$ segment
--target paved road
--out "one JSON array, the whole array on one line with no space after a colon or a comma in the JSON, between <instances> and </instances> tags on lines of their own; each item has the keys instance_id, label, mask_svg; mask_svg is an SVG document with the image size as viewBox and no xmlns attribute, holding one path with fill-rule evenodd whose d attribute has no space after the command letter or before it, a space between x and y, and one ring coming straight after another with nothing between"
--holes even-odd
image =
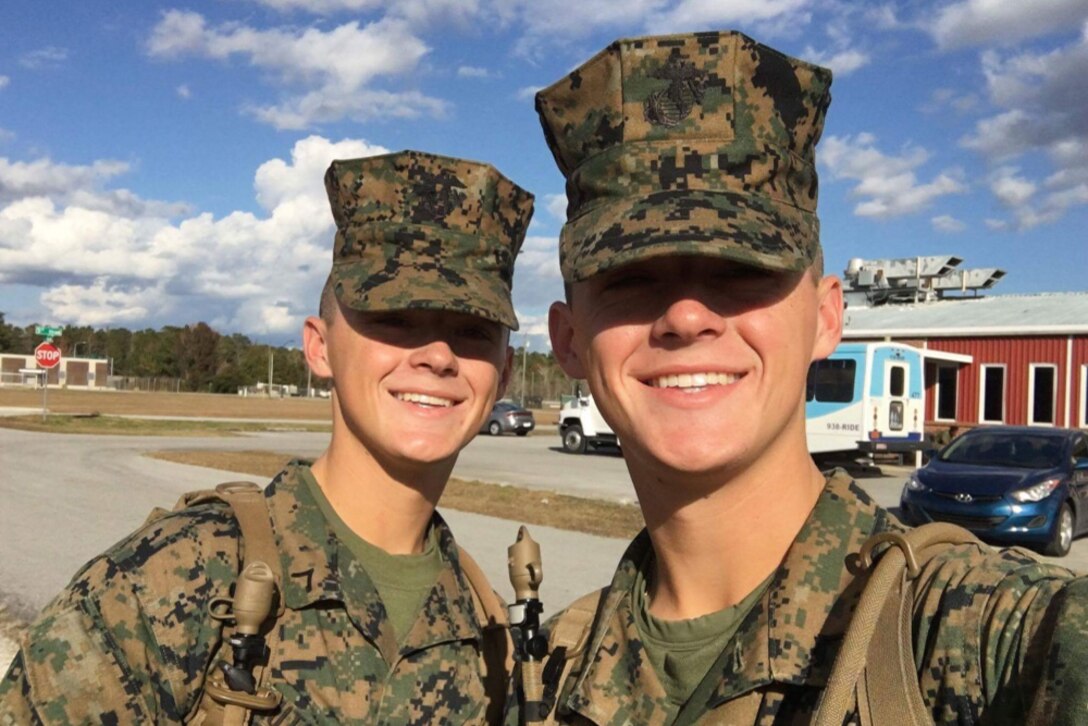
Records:
<instances>
[{"instance_id":1,"label":"paved road","mask_svg":"<svg viewBox=\"0 0 1088 726\"><path fill-rule=\"evenodd\" d=\"M328 434L295 432L263 433L232 437L183 438L38 434L0 429L0 541L0 600L25 616L40 608L82 563L139 525L153 506L170 506L185 491L210 486L229 477L222 472L149 459L142 453L162 449L262 449L313 457L323 449ZM462 454L454 473L460 477L554 490L621 501L633 498L622 457L606 454L577 456L561 453L557 436L542 434L528 437L478 437ZM544 544L546 580L542 595L553 608L579 594L605 582L624 547L624 542L533 526L534 536ZM478 559L500 591L509 594L505 571L505 549L517 530L512 522L450 511L447 515L459 539ZM861 480L881 505L896 506L903 476ZM1066 566L1088 572L1088 537L1074 543L1074 554L1062 561Z\"/></svg>"},{"instance_id":2,"label":"paved road","mask_svg":"<svg viewBox=\"0 0 1088 726\"><path fill-rule=\"evenodd\" d=\"M29 616L47 602L84 562L138 526L154 506L171 507L181 493L211 486L232 476L223 472L155 460L142 455L149 450L202 448L227 450L266 449L309 457L321 452L328 434L296 433L265 433L235 437L143 437L40 434L0 429L0 524L0 601L22 616ZM545 551L545 578L541 596L550 611L595 587L605 584L626 542L535 526L531 530ZM518 527L510 521L447 510L445 514L462 544L474 553L497 589L511 596L506 573L505 547L512 543ZM497 466L488 459L521 459L503 448L524 446L530 439L485 437L457 469L460 477L515 483L517 476L509 461ZM620 458L613 458L614 476L599 476L600 481L613 481L617 500L630 495ZM572 457L547 451L544 438L538 438L539 458L568 463ZM527 483L554 488L558 475L537 476L530 470ZM528 456L525 465L531 470L540 462ZM586 492L604 491L599 483Z\"/></svg>"}]
</instances>

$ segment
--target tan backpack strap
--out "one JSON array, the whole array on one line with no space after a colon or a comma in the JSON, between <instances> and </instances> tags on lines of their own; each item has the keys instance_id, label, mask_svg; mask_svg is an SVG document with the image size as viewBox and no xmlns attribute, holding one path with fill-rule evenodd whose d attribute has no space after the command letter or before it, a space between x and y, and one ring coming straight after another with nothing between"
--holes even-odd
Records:
<instances>
[{"instance_id":1,"label":"tan backpack strap","mask_svg":"<svg viewBox=\"0 0 1088 726\"><path fill-rule=\"evenodd\" d=\"M485 574L472 557L458 545L458 559L461 570L468 582L474 606L478 615L482 634L481 653L483 664L482 676L487 700L485 723L501 723L509 688L510 679L514 668L514 650L506 608L491 586Z\"/></svg>"},{"instance_id":2,"label":"tan backpack strap","mask_svg":"<svg viewBox=\"0 0 1088 726\"><path fill-rule=\"evenodd\" d=\"M847 714L856 704L863 724L901 724L905 726L921 726L933 723L921 695L914 661L912 628L913 592L911 584L928 562L951 545L977 542L976 538L964 529L945 523L934 523L903 533L886 532L875 535L865 542L859 554L860 567L870 572L859 602L846 633L813 722L814 726L841 726ZM874 549L883 544L891 545L882 552L873 567Z\"/></svg>"},{"instance_id":3,"label":"tan backpack strap","mask_svg":"<svg viewBox=\"0 0 1088 726\"><path fill-rule=\"evenodd\" d=\"M582 652L586 646L594 619L608 588L603 588L578 598L561 613L552 627L549 640L552 651L560 647L564 648L568 659Z\"/></svg>"},{"instance_id":4,"label":"tan backpack strap","mask_svg":"<svg viewBox=\"0 0 1088 726\"><path fill-rule=\"evenodd\" d=\"M525 720L548 725L557 723L556 707L560 693L574 666L585 651L598 613L610 588L606 587L580 597L563 610L551 625L549 635L549 653L541 669L539 681L544 689L539 698L539 710Z\"/></svg>"},{"instance_id":5,"label":"tan backpack strap","mask_svg":"<svg viewBox=\"0 0 1088 726\"><path fill-rule=\"evenodd\" d=\"M243 547L243 571L246 565L256 561L264 562L272 571L273 577L280 595L277 599L276 617L282 616L285 607L282 587L283 581L282 568L269 513L265 500L263 489L253 482L239 481L219 484L215 490L216 494L230 506L241 531Z\"/></svg>"},{"instance_id":6,"label":"tan backpack strap","mask_svg":"<svg viewBox=\"0 0 1088 726\"><path fill-rule=\"evenodd\" d=\"M485 620L483 624L487 627L509 627L507 609L492 587L482 570L472 557L458 545L458 555L460 567L470 585L471 590L482 606L482 615Z\"/></svg>"},{"instance_id":7,"label":"tan backpack strap","mask_svg":"<svg viewBox=\"0 0 1088 726\"><path fill-rule=\"evenodd\" d=\"M285 611L282 583L282 566L263 489L252 481L223 482L213 491L194 492L182 497L177 506L190 506L210 501L223 501L230 507L240 529L243 555L240 572L255 563L263 563L271 572L275 585L274 604L276 608L274 617L278 619ZM206 680L198 703L188 723L204 726L245 726L254 710L265 712L276 709L280 702L280 693L266 687L270 669L267 665L254 667L253 672L257 686L254 694L235 691L227 687L220 673L212 673ZM265 639L269 655L274 652L279 629L273 626Z\"/></svg>"}]
</instances>

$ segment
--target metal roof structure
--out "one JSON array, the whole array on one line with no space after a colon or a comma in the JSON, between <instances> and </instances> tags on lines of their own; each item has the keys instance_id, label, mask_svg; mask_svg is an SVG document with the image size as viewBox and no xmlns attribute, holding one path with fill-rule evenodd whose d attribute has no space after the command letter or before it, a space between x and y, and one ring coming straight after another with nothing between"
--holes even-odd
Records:
<instances>
[{"instance_id":1,"label":"metal roof structure","mask_svg":"<svg viewBox=\"0 0 1088 726\"><path fill-rule=\"evenodd\" d=\"M978 337L1088 334L1088 292L1069 292L1022 295L1001 295L968 299L948 299L910 304L883 305L872 307L849 305L845 311L843 339L847 340L892 337Z\"/></svg>"}]
</instances>

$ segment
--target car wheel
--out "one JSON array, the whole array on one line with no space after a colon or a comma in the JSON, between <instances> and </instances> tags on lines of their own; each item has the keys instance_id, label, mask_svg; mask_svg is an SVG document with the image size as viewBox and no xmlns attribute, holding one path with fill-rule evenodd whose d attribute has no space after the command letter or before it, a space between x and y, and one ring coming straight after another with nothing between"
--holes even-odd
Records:
<instances>
[{"instance_id":1,"label":"car wheel","mask_svg":"<svg viewBox=\"0 0 1088 726\"><path fill-rule=\"evenodd\" d=\"M580 454L585 453L587 447L587 443L580 425L573 424L564 431L562 440L564 449L568 452Z\"/></svg>"},{"instance_id":2,"label":"car wheel","mask_svg":"<svg viewBox=\"0 0 1088 726\"><path fill-rule=\"evenodd\" d=\"M488 431L491 436L499 436L502 432L502 428L500 423L496 421L491 421L488 426Z\"/></svg>"},{"instance_id":3,"label":"car wheel","mask_svg":"<svg viewBox=\"0 0 1088 726\"><path fill-rule=\"evenodd\" d=\"M529 432L524 430L520 430L516 432L517 436L522 436L520 437L526 436Z\"/></svg>"},{"instance_id":4,"label":"car wheel","mask_svg":"<svg viewBox=\"0 0 1088 726\"><path fill-rule=\"evenodd\" d=\"M1074 527L1074 517L1073 512L1069 504L1063 504L1056 517L1055 523L1051 537L1045 549L1045 554L1050 556L1063 557L1069 553L1073 539Z\"/></svg>"}]
</instances>

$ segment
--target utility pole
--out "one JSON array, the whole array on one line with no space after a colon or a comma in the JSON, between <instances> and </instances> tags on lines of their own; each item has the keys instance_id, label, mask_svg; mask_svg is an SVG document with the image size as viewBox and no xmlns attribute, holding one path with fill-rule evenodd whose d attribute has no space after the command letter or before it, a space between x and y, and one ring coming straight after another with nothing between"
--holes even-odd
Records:
<instances>
[{"instance_id":1,"label":"utility pole","mask_svg":"<svg viewBox=\"0 0 1088 726\"><path fill-rule=\"evenodd\" d=\"M274 368L274 358L272 346L269 344L268 348L269 352L268 381L268 388L267 393L268 397L272 398L272 391Z\"/></svg>"},{"instance_id":2,"label":"utility pole","mask_svg":"<svg viewBox=\"0 0 1088 726\"><path fill-rule=\"evenodd\" d=\"M523 347L523 358L521 376L521 403L522 407L526 407L526 381L527 355L529 344L528 334L525 332Z\"/></svg>"}]
</instances>

